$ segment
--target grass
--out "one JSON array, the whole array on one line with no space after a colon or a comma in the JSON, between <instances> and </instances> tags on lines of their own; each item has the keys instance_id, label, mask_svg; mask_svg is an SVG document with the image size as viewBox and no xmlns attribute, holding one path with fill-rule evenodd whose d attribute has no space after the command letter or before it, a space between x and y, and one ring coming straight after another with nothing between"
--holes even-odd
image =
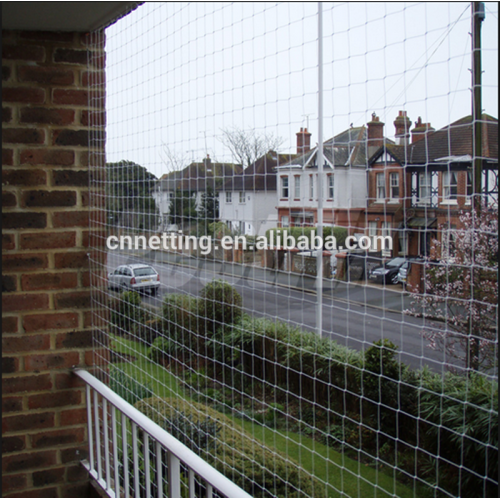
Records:
<instances>
[{"instance_id":1,"label":"grass","mask_svg":"<svg viewBox=\"0 0 500 500\"><path fill-rule=\"evenodd\" d=\"M416 493L413 489L403 484L388 472L378 470L348 457L344 454L303 435L289 431L272 429L253 421L245 420L232 416L233 420L239 424L254 437L268 446L275 449L278 454L288 456L296 460L307 471L315 475L325 486L326 492L318 492L318 496L335 498L340 496L363 497L385 497L389 496L408 497L415 497ZM141 343L119 337L112 336L111 346L115 352L135 357L135 361L115 363L115 367L129 376L140 384L146 385L159 398L176 397L191 399L179 383L178 378L161 366L146 359L147 347Z\"/></svg>"}]
</instances>

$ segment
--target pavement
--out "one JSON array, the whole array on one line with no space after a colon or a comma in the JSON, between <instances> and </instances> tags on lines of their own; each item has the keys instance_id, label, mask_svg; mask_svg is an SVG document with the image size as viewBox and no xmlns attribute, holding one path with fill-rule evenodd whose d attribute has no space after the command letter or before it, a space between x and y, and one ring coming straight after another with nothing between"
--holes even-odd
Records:
<instances>
[{"instance_id":1,"label":"pavement","mask_svg":"<svg viewBox=\"0 0 500 500\"><path fill-rule=\"evenodd\" d=\"M193 269L206 270L222 275L230 276L234 278L239 277L258 281L273 285L304 291L313 294L317 294L317 281L315 277L271 269L263 268L259 266L223 261L208 260L182 254L151 250L133 252L136 258L143 258L153 262L188 267ZM346 282L334 279L323 279L323 299L331 298L337 301L342 301L367 307L398 313L411 307L412 300L409 294L403 290L400 285L381 285L364 282Z\"/></svg>"}]
</instances>

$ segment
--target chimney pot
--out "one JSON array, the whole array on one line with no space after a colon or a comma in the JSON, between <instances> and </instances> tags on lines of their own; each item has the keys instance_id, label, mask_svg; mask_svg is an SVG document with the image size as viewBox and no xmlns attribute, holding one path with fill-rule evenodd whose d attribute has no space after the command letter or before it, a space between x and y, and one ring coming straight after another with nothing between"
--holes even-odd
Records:
<instances>
[{"instance_id":1,"label":"chimney pot","mask_svg":"<svg viewBox=\"0 0 500 500\"><path fill-rule=\"evenodd\" d=\"M421 117L420 116L415 124L415 128L411 130L412 140L412 144L416 143L426 137L427 134L434 131L435 129L431 127L431 123L423 123Z\"/></svg>"},{"instance_id":2,"label":"chimney pot","mask_svg":"<svg viewBox=\"0 0 500 500\"><path fill-rule=\"evenodd\" d=\"M407 112L400 110L394 122L395 130L396 128L395 135L397 144L401 145L408 144L409 140L410 133L409 133L412 122L407 116Z\"/></svg>"},{"instance_id":3,"label":"chimney pot","mask_svg":"<svg viewBox=\"0 0 500 500\"><path fill-rule=\"evenodd\" d=\"M374 113L372 115L372 119L367 125L367 131L368 147L372 150L376 149L383 145L384 141L384 135L383 137L384 127L384 123L380 121L379 117Z\"/></svg>"},{"instance_id":4,"label":"chimney pot","mask_svg":"<svg viewBox=\"0 0 500 500\"><path fill-rule=\"evenodd\" d=\"M310 141L311 133L308 132L306 128L301 127L299 132L295 135L297 135L297 155L301 155L309 151L310 151Z\"/></svg>"}]
</instances>

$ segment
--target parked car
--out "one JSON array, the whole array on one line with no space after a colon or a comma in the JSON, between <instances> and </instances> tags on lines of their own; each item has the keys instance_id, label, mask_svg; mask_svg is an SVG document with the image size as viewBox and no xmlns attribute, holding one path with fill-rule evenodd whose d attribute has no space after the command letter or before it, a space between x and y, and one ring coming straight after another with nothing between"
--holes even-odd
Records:
<instances>
[{"instance_id":1,"label":"parked car","mask_svg":"<svg viewBox=\"0 0 500 500\"><path fill-rule=\"evenodd\" d=\"M115 289L120 290L125 290L141 292L143 293L148 292L152 295L156 295L160 287L160 277L156 270L151 266L147 264L131 264L129 265L121 265L112 272L108 274L108 288L111 290Z\"/></svg>"},{"instance_id":2,"label":"parked car","mask_svg":"<svg viewBox=\"0 0 500 500\"><path fill-rule=\"evenodd\" d=\"M398 281L398 275L399 271L404 264L409 261L403 257L397 257L392 259L380 266L374 268L370 271L368 276L370 280L387 284L396 284Z\"/></svg>"},{"instance_id":3,"label":"parked car","mask_svg":"<svg viewBox=\"0 0 500 500\"><path fill-rule=\"evenodd\" d=\"M416 262L419 263L425 262L421 259L423 258L415 257L411 257L407 259L407 260L400 269L397 276L397 282L401 284L404 288L406 288L408 276L410 272L412 264L412 263Z\"/></svg>"}]
</instances>

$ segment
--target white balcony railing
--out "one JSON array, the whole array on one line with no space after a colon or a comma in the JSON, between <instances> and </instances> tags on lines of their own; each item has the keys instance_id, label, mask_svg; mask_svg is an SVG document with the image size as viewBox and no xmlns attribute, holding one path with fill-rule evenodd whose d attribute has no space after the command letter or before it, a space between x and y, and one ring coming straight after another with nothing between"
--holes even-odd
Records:
<instances>
[{"instance_id":1,"label":"white balcony railing","mask_svg":"<svg viewBox=\"0 0 500 500\"><path fill-rule=\"evenodd\" d=\"M110 497L178 498L182 496L193 498L201 493L209 499L214 495L232 498L250 498L248 494L202 459L182 443L144 415L83 368L74 371L86 384L89 454L88 459L83 462L90 474ZM142 430L142 446L137 432ZM152 456L156 463L150 463Z\"/></svg>"}]
</instances>

